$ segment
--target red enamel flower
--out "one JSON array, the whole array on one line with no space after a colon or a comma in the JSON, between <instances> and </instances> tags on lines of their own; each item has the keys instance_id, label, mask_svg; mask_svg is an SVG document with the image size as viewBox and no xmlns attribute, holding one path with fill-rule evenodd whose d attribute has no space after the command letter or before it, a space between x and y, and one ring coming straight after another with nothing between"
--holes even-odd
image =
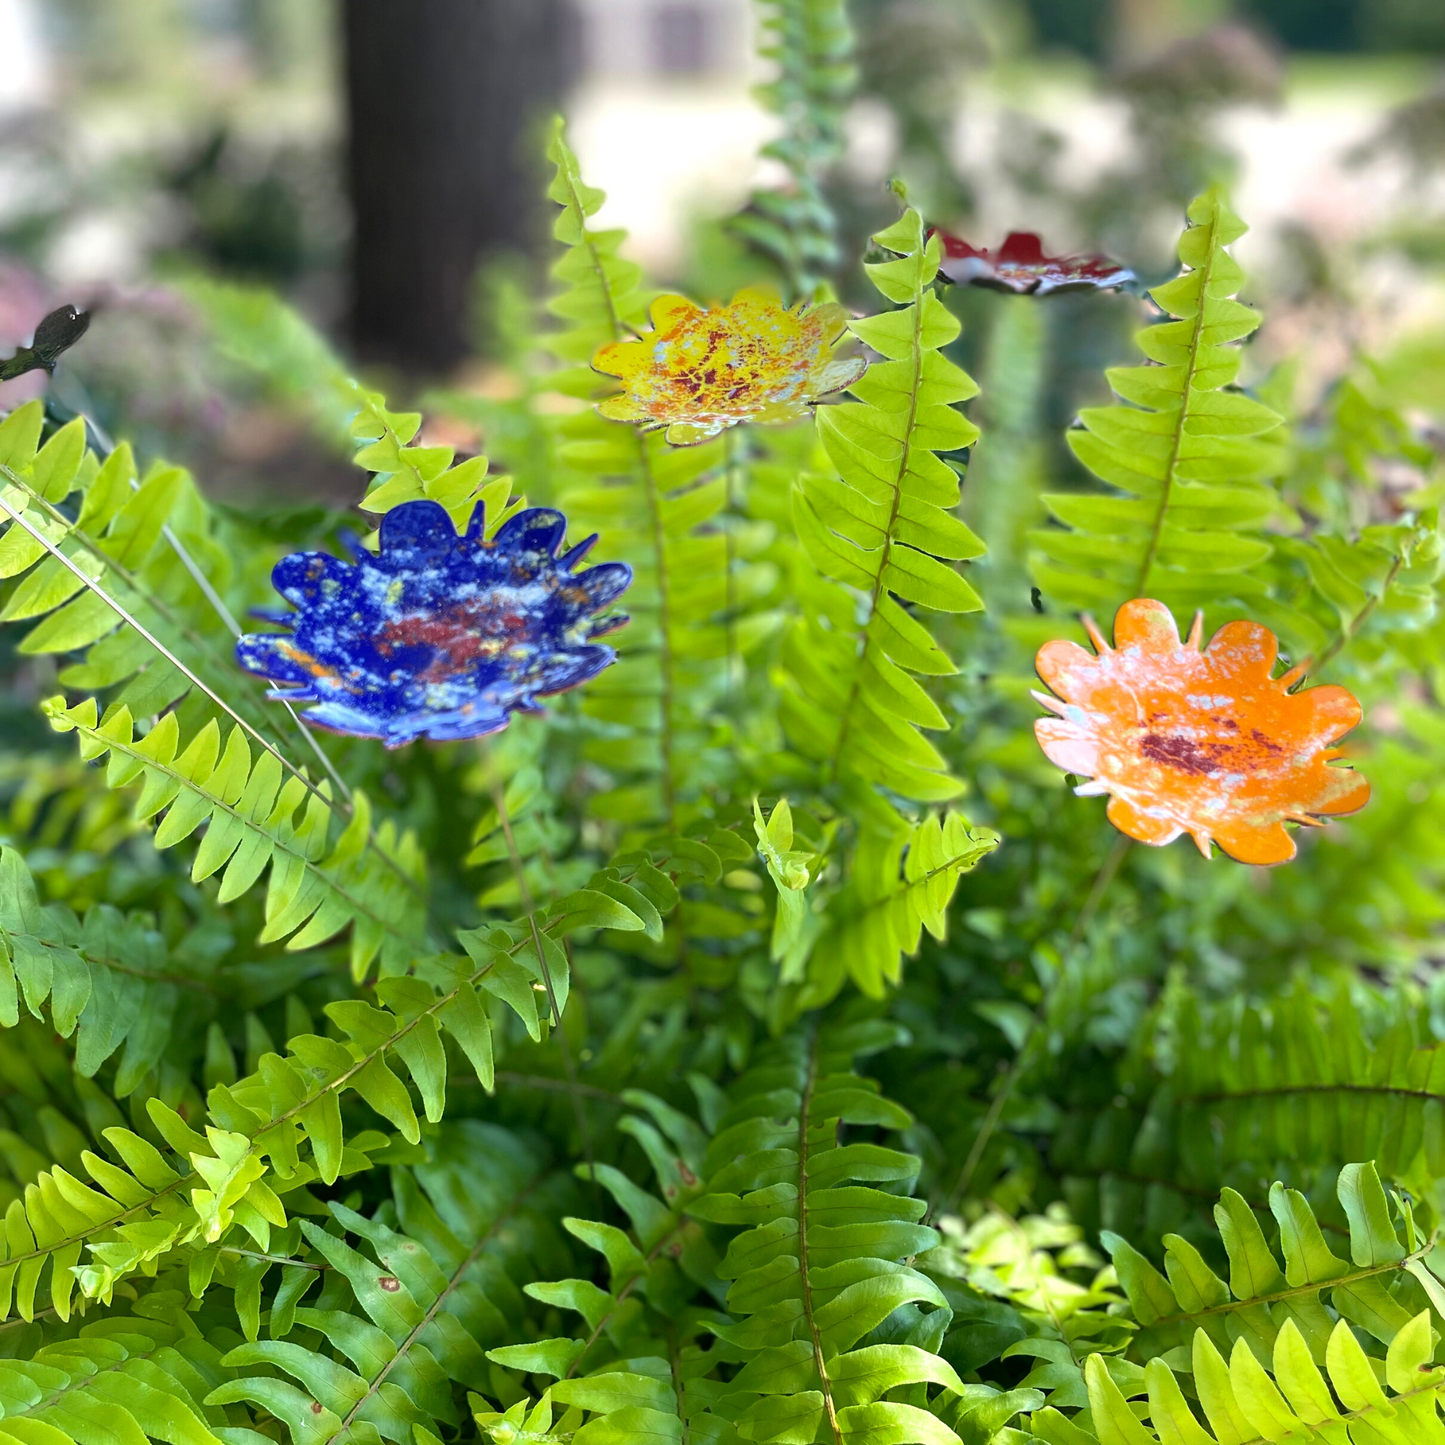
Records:
<instances>
[{"instance_id":1,"label":"red enamel flower","mask_svg":"<svg viewBox=\"0 0 1445 1445\"><path fill-rule=\"evenodd\" d=\"M953 283L983 286L1016 294L1043 295L1066 291L1115 289L1136 278L1131 270L1101 254L1053 257L1045 255L1038 234L1011 232L996 252L976 248L962 239L937 230L945 254L938 272Z\"/></svg>"}]
</instances>

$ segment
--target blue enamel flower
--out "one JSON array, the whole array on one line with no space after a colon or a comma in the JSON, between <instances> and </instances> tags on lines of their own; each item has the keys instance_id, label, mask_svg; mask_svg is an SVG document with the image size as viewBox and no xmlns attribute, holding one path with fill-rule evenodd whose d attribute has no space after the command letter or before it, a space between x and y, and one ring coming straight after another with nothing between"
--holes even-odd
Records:
<instances>
[{"instance_id":1,"label":"blue enamel flower","mask_svg":"<svg viewBox=\"0 0 1445 1445\"><path fill-rule=\"evenodd\" d=\"M559 556L567 519L554 509L521 510L486 541L481 507L465 533L459 536L443 506L421 499L398 506L382 519L378 554L354 546L355 564L316 551L285 557L273 570L273 584L297 611L258 614L291 630L284 634L245 634L236 645L241 666L282 686L268 696L307 705L306 720L339 733L381 739L391 748L422 738L453 740L482 736L505 727L513 710L537 711L537 699L587 682L616 660L613 649L592 641L626 622L625 615L591 620L626 590L633 576L627 564L609 563L575 572L596 535Z\"/></svg>"}]
</instances>

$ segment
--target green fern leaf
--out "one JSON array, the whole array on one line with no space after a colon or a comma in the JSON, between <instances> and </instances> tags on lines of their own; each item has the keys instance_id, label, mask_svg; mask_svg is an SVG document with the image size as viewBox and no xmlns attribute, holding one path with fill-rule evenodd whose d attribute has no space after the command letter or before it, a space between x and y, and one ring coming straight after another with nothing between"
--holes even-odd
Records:
<instances>
[{"instance_id":1,"label":"green fern leaf","mask_svg":"<svg viewBox=\"0 0 1445 1445\"><path fill-rule=\"evenodd\" d=\"M682 1440L685 1419L701 1413L702 1402L690 1396L688 1383L709 1371L710 1363L695 1342L701 1321L682 1308L697 1290L716 1284L717 1256L697 1222L690 1217L690 1204L702 1193L707 1133L688 1117L643 1091L628 1091L624 1100L643 1113L626 1115L619 1126L642 1146L656 1173L662 1197L641 1188L613 1165L580 1166L577 1172L605 1188L630 1223L630 1232L598 1221L569 1217L561 1221L569 1233L605 1259L608 1288L581 1277L526 1285L525 1293L544 1305L580 1314L585 1330L580 1336L543 1338L489 1350L488 1358L499 1365L554 1380L534 1407L520 1402L506 1413L475 1406L477 1425L496 1442L511 1438L507 1432L523 1417L540 1437L565 1434L586 1422L587 1438ZM554 1427L552 1411L562 1407Z\"/></svg>"},{"instance_id":2,"label":"green fern leaf","mask_svg":"<svg viewBox=\"0 0 1445 1445\"><path fill-rule=\"evenodd\" d=\"M1304 1196L1277 1183L1270 1190L1269 1207L1278 1225L1283 1268L1267 1243L1255 1214L1236 1191L1226 1189L1214 1214L1229 1265L1229 1283L1215 1275L1195 1246L1177 1235L1165 1235L1164 1276L1119 1235L1105 1231L1104 1239L1142 1330L1130 1347L1136 1359L1188 1343L1199 1327L1226 1353L1241 1331L1273 1348L1278 1330L1290 1320L1316 1353L1323 1350L1335 1317L1342 1316L1387 1344L1411 1317L1395 1297L1411 1275L1429 1291L1441 1288L1424 1262L1434 1247L1434 1239L1402 1242L1390 1217L1390 1206L1373 1164L1349 1164L1339 1173L1336 1189L1348 1219L1349 1261L1336 1256Z\"/></svg>"},{"instance_id":3,"label":"green fern leaf","mask_svg":"<svg viewBox=\"0 0 1445 1445\"><path fill-rule=\"evenodd\" d=\"M729 1355L743 1365L711 1408L746 1440L825 1439L837 1444L877 1435L899 1441L952 1441L958 1438L922 1396L916 1404L883 1397L902 1387L936 1384L960 1394L963 1387L953 1369L922 1342L939 1340L951 1314L937 1284L903 1261L932 1247L936 1233L919 1223L926 1206L905 1193L917 1172L919 1160L872 1142L840 1141L840 1127L904 1129L910 1117L850 1069L854 1057L886 1047L899 1037L891 1026L878 1022L812 1030L786 1038L730 1091L731 1108L721 1117L703 1163L708 1192L689 1206L694 1216L738 1228L717 1271L730 1284L726 1304L733 1321L712 1326ZM893 1311L920 1304L914 1338L872 1337Z\"/></svg>"},{"instance_id":4,"label":"green fern leaf","mask_svg":"<svg viewBox=\"0 0 1445 1445\"><path fill-rule=\"evenodd\" d=\"M854 38L845 0L758 0L759 56L777 68L775 76L755 92L766 107L779 117L785 133L763 146L762 154L786 168L789 183L783 188L753 191L748 208L730 222L731 228L780 268L794 296L806 298L837 271L841 256L837 238L837 220L823 185L844 149L843 120L856 85L857 70L853 62Z\"/></svg>"},{"instance_id":5,"label":"green fern leaf","mask_svg":"<svg viewBox=\"0 0 1445 1445\"><path fill-rule=\"evenodd\" d=\"M1236 1340L1226 1360L1201 1329L1193 1338L1192 1373L1204 1417L1214 1434L1203 1429L1163 1359L1152 1360L1146 1373L1151 1430L1142 1426L1099 1355L1091 1355L1085 1364L1091 1418L1099 1445L1140 1445L1163 1440L1197 1445L1226 1440L1252 1445L1290 1433L1306 1438L1348 1438L1358 1445L1395 1434L1400 1414L1420 1428L1438 1429L1442 1368L1430 1363L1434 1343L1428 1310L1411 1319L1396 1332L1383 1363L1388 1396L1372 1362L1343 1319L1329 1332L1322 1361L1316 1360L1295 1322L1285 1321L1264 1364L1244 1337Z\"/></svg>"},{"instance_id":6,"label":"green fern leaf","mask_svg":"<svg viewBox=\"0 0 1445 1445\"><path fill-rule=\"evenodd\" d=\"M360 981L377 962L384 977L409 969L424 919L419 894L421 860L413 837L398 839L386 824L369 846L371 810L364 793L354 794L350 820L331 844L330 784L311 789L303 776L285 779L273 753L263 753L255 763L240 725L232 728L222 750L218 725L212 720L183 747L175 713L168 713L142 738L136 738L132 716L123 704L99 722L94 698L72 708L56 698L43 707L57 731L77 733L85 760L109 759L109 785L142 784L136 815L144 820L164 812L154 836L157 848L169 848L207 824L191 870L196 881L221 871L220 902L240 896L270 867L262 942L286 939L291 950L314 947L352 926L351 961L353 976Z\"/></svg>"},{"instance_id":7,"label":"green fern leaf","mask_svg":"<svg viewBox=\"0 0 1445 1445\"><path fill-rule=\"evenodd\" d=\"M211 1407L247 1402L281 1418L297 1441L365 1438L411 1439L413 1429L455 1428L462 1420L451 1384L485 1389L489 1378L483 1348L510 1331L509 1315L521 1305L509 1272L533 1267L518 1230L541 1204L558 1205L544 1158L501 1128L470 1121L437 1140L431 1159L414 1174L398 1170L395 1186L400 1228L332 1202L331 1215L356 1244L303 1219L299 1226L317 1264L286 1294L284 1322L272 1307L270 1339L253 1337L219 1362L238 1375L206 1396ZM317 1279L327 1280L315 1305L301 1304ZM307 1341L323 1339L339 1358L327 1357ZM272 1370L296 1382L278 1394ZM344 1281L344 1299L333 1281Z\"/></svg>"},{"instance_id":8,"label":"green fern leaf","mask_svg":"<svg viewBox=\"0 0 1445 1445\"><path fill-rule=\"evenodd\" d=\"M891 834L877 828L864 833L853 859L853 877L829 908L829 920L813 951L813 964L799 1001L804 1007L829 1002L849 976L864 994L879 998L900 979L903 958L917 955L923 929L940 942L946 937L948 907L961 875L974 867L998 845L998 836L987 829L973 829L962 815L950 810L942 819L932 816L915 825L900 824Z\"/></svg>"},{"instance_id":9,"label":"green fern leaf","mask_svg":"<svg viewBox=\"0 0 1445 1445\"><path fill-rule=\"evenodd\" d=\"M1179 251L1185 273L1151 293L1172 320L1140 331L1137 340L1152 364L1111 369L1108 377L1122 404L1085 410L1067 439L1080 462L1117 492L1107 496L1055 492L1043 498L1062 528L1036 531L1033 576L1046 597L1067 608L1112 610L1131 597L1155 597L1181 613L1254 597L1262 591L1255 573L1273 549L1258 533L1279 503L1269 480L1283 468L1283 453L1271 434L1282 420L1274 411L1232 387L1241 361L1237 343L1258 326L1258 314L1234 300L1243 273L1225 248L1245 231L1216 189L1193 201Z\"/></svg>"},{"instance_id":10,"label":"green fern leaf","mask_svg":"<svg viewBox=\"0 0 1445 1445\"><path fill-rule=\"evenodd\" d=\"M782 720L797 748L820 763L827 781L853 775L919 801L945 801L962 791L937 749L918 730L947 728L947 721L911 673L938 674L956 670L908 606L943 612L967 612L982 606L975 591L947 561L978 556L984 547L952 513L959 500L958 474L936 453L967 448L978 433L953 407L976 392L971 380L938 351L957 335L957 323L931 290L940 255L938 239L926 239L919 214L910 212L874 240L900 259L867 267L880 292L901 308L851 325L856 336L884 355L851 390L858 400L818 410L819 435L837 476L805 474L794 493L793 515L800 541L820 573L863 597L863 623L854 623L851 593L828 588L790 632L785 657L793 686L783 697Z\"/></svg>"},{"instance_id":11,"label":"green fern leaf","mask_svg":"<svg viewBox=\"0 0 1445 1445\"><path fill-rule=\"evenodd\" d=\"M78 1338L44 1345L29 1360L0 1362L0 1389L6 1404L0 1435L24 1445L93 1445L100 1440L128 1445L144 1445L149 1438L177 1445L221 1445L224 1417L200 1403L209 1387L224 1374L217 1350L177 1327L154 1319L119 1318Z\"/></svg>"}]
</instances>

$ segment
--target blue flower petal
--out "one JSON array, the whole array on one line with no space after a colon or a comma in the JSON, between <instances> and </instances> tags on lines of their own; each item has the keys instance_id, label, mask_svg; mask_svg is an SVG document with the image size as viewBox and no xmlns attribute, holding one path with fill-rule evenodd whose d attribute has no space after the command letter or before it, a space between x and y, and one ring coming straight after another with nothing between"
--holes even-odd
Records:
<instances>
[{"instance_id":1,"label":"blue flower petal","mask_svg":"<svg viewBox=\"0 0 1445 1445\"><path fill-rule=\"evenodd\" d=\"M619 597L631 583L631 569L625 563L607 563L590 568L576 577L574 585L582 590L589 599L589 611L596 612L609 605Z\"/></svg>"},{"instance_id":2,"label":"blue flower petal","mask_svg":"<svg viewBox=\"0 0 1445 1445\"><path fill-rule=\"evenodd\" d=\"M308 705L306 720L347 735L380 738L393 748L422 737L443 740L482 736L505 727L513 710L538 711L538 700L588 681L616 660L612 649L589 640L626 622L625 616L592 620L631 584L631 569L616 562L572 573L596 539L591 537L559 558L567 519L554 509L536 508L516 513L489 542L483 535L480 509L460 537L444 508L427 500L398 506L382 519L378 554L357 550L355 564L319 552L291 554L276 565L272 581L297 611L266 614L290 633L244 635L236 645L241 666L282 686L270 696Z\"/></svg>"}]
</instances>

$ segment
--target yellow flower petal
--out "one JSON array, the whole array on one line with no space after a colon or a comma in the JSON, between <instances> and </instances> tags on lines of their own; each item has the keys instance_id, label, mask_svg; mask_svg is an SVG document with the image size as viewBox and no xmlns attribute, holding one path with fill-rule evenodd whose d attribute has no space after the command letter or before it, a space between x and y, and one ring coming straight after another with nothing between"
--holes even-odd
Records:
<instances>
[{"instance_id":1,"label":"yellow flower petal","mask_svg":"<svg viewBox=\"0 0 1445 1445\"><path fill-rule=\"evenodd\" d=\"M598 403L598 413L608 419L628 422L647 421L647 414L632 397L624 393L617 396L608 398Z\"/></svg>"},{"instance_id":2,"label":"yellow flower petal","mask_svg":"<svg viewBox=\"0 0 1445 1445\"><path fill-rule=\"evenodd\" d=\"M650 315L654 329L660 332L669 330L692 313L700 311L700 307L689 299L680 295L672 294L662 294L655 299L650 308Z\"/></svg>"},{"instance_id":3,"label":"yellow flower petal","mask_svg":"<svg viewBox=\"0 0 1445 1445\"><path fill-rule=\"evenodd\" d=\"M810 391L812 395L823 395L845 389L861 378L867 368L867 361L860 356L835 359L827 361L815 369L810 378Z\"/></svg>"},{"instance_id":4,"label":"yellow flower petal","mask_svg":"<svg viewBox=\"0 0 1445 1445\"><path fill-rule=\"evenodd\" d=\"M650 310L655 329L642 340L608 343L593 356L594 369L624 380L624 394L599 404L602 416L638 422L648 429L665 427L671 444L689 445L717 435L726 428L748 420L771 424L800 418L817 398L850 385L867 366L861 357L833 357L832 348L847 328L847 312L836 303L786 309L775 294L758 287L739 291L730 303L703 309L682 296L659 296Z\"/></svg>"},{"instance_id":5,"label":"yellow flower petal","mask_svg":"<svg viewBox=\"0 0 1445 1445\"><path fill-rule=\"evenodd\" d=\"M593 356L592 363L594 369L605 374L625 379L642 371L648 365L650 348L645 342L629 340L604 344Z\"/></svg>"}]
</instances>

